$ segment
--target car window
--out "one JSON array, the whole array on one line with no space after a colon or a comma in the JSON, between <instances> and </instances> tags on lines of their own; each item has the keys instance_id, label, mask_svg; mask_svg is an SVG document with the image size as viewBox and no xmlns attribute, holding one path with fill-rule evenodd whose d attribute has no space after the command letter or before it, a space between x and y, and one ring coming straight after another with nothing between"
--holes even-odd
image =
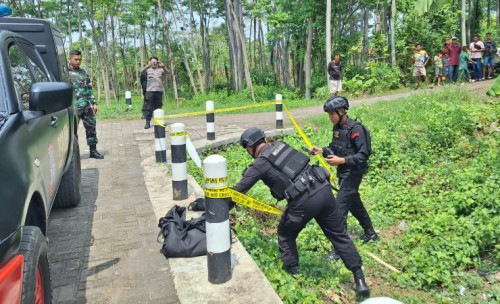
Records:
<instances>
[{"instance_id":1,"label":"car window","mask_svg":"<svg viewBox=\"0 0 500 304\"><path fill-rule=\"evenodd\" d=\"M33 72L37 82L48 82L49 80L48 74L45 72L45 68L43 64L42 65L42 60L38 53L38 52L34 46L19 40L16 41L16 42L20 48L24 51L27 61Z\"/></svg>"},{"instance_id":2,"label":"car window","mask_svg":"<svg viewBox=\"0 0 500 304\"><path fill-rule=\"evenodd\" d=\"M57 54L61 72L60 78L59 82L60 81L68 82L68 69L67 58L65 52L64 46L64 42L62 37L58 31L53 30L54 32L54 40L57 51Z\"/></svg>"},{"instance_id":3,"label":"car window","mask_svg":"<svg viewBox=\"0 0 500 304\"><path fill-rule=\"evenodd\" d=\"M21 110L27 110L29 107L29 92L33 83L38 82L49 82L49 77L41 58L34 46L16 38L16 43L11 43L9 47L9 57L11 65L11 70L19 106Z\"/></svg>"},{"instance_id":4,"label":"car window","mask_svg":"<svg viewBox=\"0 0 500 304\"><path fill-rule=\"evenodd\" d=\"M27 109L28 103L27 105L26 95L29 91L32 85L35 81L34 77L31 72L30 67L23 53L20 49L14 42L9 45L9 54L10 66L18 103L19 103L20 109Z\"/></svg>"}]
</instances>

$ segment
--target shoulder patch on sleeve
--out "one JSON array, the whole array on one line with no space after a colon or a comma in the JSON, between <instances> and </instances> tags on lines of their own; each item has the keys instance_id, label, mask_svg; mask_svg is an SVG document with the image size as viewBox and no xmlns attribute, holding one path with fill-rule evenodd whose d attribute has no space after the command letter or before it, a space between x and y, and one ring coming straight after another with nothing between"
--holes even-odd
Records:
<instances>
[{"instance_id":1,"label":"shoulder patch on sleeve","mask_svg":"<svg viewBox=\"0 0 500 304\"><path fill-rule=\"evenodd\" d=\"M354 139L360 135L360 132L356 132L351 135L351 139Z\"/></svg>"}]
</instances>

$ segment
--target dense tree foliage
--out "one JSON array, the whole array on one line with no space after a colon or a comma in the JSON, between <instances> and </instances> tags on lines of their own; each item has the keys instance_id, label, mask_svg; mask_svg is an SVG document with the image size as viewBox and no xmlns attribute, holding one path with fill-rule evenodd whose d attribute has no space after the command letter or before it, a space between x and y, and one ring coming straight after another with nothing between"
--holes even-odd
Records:
<instances>
[{"instance_id":1,"label":"dense tree foliage","mask_svg":"<svg viewBox=\"0 0 500 304\"><path fill-rule=\"evenodd\" d=\"M138 72L150 56L156 55L173 71L165 84L173 100L190 99L193 95L202 94L209 90L224 90L230 91L248 90L255 101L254 92L261 86L287 87L309 97L326 92L326 62L331 53L340 53L343 58L347 90L356 93L396 88L410 81L411 50L415 43L421 43L431 56L441 49L443 40L452 36L465 37L468 41L472 34L491 32L499 39L499 0L461 0L375 1L359 0L343 1L253 0L177 0L173 1L155 0L117 0L13 1L9 3L17 16L28 16L50 19L67 34L67 48L80 48L84 53L85 66L90 70L100 99L105 99L108 104L118 100L124 90L139 90ZM381 82L377 72L392 73ZM461 26L462 10L465 11L465 30Z\"/></svg>"}]
</instances>

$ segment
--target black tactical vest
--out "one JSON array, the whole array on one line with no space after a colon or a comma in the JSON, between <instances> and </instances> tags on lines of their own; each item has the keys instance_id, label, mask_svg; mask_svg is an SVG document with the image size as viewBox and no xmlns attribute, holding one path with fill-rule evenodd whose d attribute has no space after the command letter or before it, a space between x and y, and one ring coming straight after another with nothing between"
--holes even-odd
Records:
<instances>
[{"instance_id":1,"label":"black tactical vest","mask_svg":"<svg viewBox=\"0 0 500 304\"><path fill-rule=\"evenodd\" d=\"M340 157L344 157L356 154L356 149L351 138L352 133L352 129L356 123L349 123L346 129L333 127L333 131L332 142L330 146L332 149L335 155Z\"/></svg>"},{"instance_id":2,"label":"black tactical vest","mask_svg":"<svg viewBox=\"0 0 500 304\"><path fill-rule=\"evenodd\" d=\"M275 176L273 183L265 183L269 186L272 196L280 201L285 198L285 190L293 183L300 173L309 167L309 157L301 153L282 142L274 142L271 148L259 155L259 157L263 157L267 159L279 173Z\"/></svg>"}]
</instances>

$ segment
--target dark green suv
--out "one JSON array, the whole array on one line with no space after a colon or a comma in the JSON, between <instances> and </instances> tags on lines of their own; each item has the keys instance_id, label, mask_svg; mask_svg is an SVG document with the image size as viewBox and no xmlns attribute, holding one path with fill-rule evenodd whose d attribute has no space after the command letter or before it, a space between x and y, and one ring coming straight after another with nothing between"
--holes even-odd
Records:
<instances>
[{"instance_id":1,"label":"dark green suv","mask_svg":"<svg viewBox=\"0 0 500 304\"><path fill-rule=\"evenodd\" d=\"M77 205L80 201L80 157L77 136L77 128L78 122L75 111L74 93L72 86L63 81L66 66L64 48L56 48L54 29L45 20L12 18L0 18L0 280L0 304L9 303L51 303L52 299L46 233L49 214L53 206L69 207ZM40 41L33 43L29 36L5 30L21 29L20 24L28 24L28 28L35 32Z\"/></svg>"}]
</instances>

